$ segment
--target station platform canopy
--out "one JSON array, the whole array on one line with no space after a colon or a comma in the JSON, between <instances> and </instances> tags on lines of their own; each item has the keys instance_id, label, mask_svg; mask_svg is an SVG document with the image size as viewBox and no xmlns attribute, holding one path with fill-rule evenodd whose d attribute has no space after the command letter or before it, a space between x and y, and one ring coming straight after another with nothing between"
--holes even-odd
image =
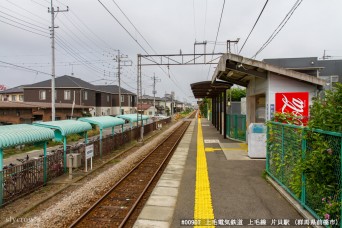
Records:
<instances>
[{"instance_id":1,"label":"station platform canopy","mask_svg":"<svg viewBox=\"0 0 342 228\"><path fill-rule=\"evenodd\" d=\"M121 118L114 117L110 116L100 116L96 117L89 117L79 118L78 121L86 122L91 124L99 126L100 130L102 129L114 127L116 126L125 124L125 121Z\"/></svg>"},{"instance_id":2,"label":"station platform canopy","mask_svg":"<svg viewBox=\"0 0 342 228\"><path fill-rule=\"evenodd\" d=\"M92 129L92 126L88 123L80 121L72 120L60 120L58 121L53 121L43 122L33 123L33 125L47 128L51 129L55 129L54 130L55 139L60 141L68 135L78 133L82 133Z\"/></svg>"},{"instance_id":3,"label":"station platform canopy","mask_svg":"<svg viewBox=\"0 0 342 228\"><path fill-rule=\"evenodd\" d=\"M216 81L212 83L211 81L204 81L200 82L194 83L190 85L195 98L204 98L208 97L209 98L216 97L223 92L228 89L230 89L233 84L227 82L221 81Z\"/></svg>"},{"instance_id":4,"label":"station platform canopy","mask_svg":"<svg viewBox=\"0 0 342 228\"><path fill-rule=\"evenodd\" d=\"M50 129L40 127L27 124L19 124L15 125L10 125L0 126L0 148L4 148L19 145L30 143L41 142L47 141L54 138L54 131Z\"/></svg>"},{"instance_id":5,"label":"station platform canopy","mask_svg":"<svg viewBox=\"0 0 342 228\"><path fill-rule=\"evenodd\" d=\"M222 55L219 61L211 81L214 82L218 79L231 83L246 87L253 78L267 79L269 74L277 75L282 76L318 86L321 87L327 83L322 79L292 70L281 67L264 62L244 57L236 54L227 53Z\"/></svg>"}]
</instances>

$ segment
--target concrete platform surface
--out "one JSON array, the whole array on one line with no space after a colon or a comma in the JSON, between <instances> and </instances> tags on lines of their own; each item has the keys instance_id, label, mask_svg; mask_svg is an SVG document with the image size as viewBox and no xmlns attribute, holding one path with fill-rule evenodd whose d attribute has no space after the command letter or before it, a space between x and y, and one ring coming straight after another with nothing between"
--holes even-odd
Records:
<instances>
[{"instance_id":1,"label":"concrete platform surface","mask_svg":"<svg viewBox=\"0 0 342 228\"><path fill-rule=\"evenodd\" d=\"M247 146L242 143L223 138L210 122L202 117L201 122L202 129L198 129L198 120L196 119L192 122L169 164L134 226L135 227L183 227L187 225L184 221L193 221L201 212L195 212L195 208L205 208L204 215L212 209L216 222L221 222L215 226L229 226L228 221L240 222L239 227L256 226L255 222L266 221L269 226L272 221L276 222L287 220L304 219L293 207L263 176L265 165L265 159L250 159L247 154ZM197 207L196 204L203 203L202 199L195 199L196 190L207 172L210 190L201 189L199 198L211 196L211 205ZM198 144L198 134L202 132L205 155L206 169L197 169L204 162L198 164L200 158L198 152L202 146ZM280 224L274 224L278 227L284 227ZM199 220L205 220L204 216Z\"/></svg>"}]
</instances>

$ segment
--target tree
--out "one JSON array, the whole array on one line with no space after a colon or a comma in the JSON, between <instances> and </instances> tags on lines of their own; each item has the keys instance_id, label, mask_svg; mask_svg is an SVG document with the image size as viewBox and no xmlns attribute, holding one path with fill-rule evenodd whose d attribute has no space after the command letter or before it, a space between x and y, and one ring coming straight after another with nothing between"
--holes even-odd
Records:
<instances>
[{"instance_id":1,"label":"tree","mask_svg":"<svg viewBox=\"0 0 342 228\"><path fill-rule=\"evenodd\" d=\"M320 129L329 131L342 132L342 83L337 83L332 90L325 91L325 98L314 98L313 104L310 110L310 114L309 127L312 128Z\"/></svg>"},{"instance_id":2,"label":"tree","mask_svg":"<svg viewBox=\"0 0 342 228\"><path fill-rule=\"evenodd\" d=\"M230 88L232 89L227 90L227 99L230 100L230 90L231 90L232 101L241 101L241 98L246 97L246 89L244 88L240 88L236 87L238 88Z\"/></svg>"},{"instance_id":3,"label":"tree","mask_svg":"<svg viewBox=\"0 0 342 228\"><path fill-rule=\"evenodd\" d=\"M199 107L202 117L203 116L207 118L208 108L208 104L209 102L207 98L204 98L202 101L202 102Z\"/></svg>"}]
</instances>

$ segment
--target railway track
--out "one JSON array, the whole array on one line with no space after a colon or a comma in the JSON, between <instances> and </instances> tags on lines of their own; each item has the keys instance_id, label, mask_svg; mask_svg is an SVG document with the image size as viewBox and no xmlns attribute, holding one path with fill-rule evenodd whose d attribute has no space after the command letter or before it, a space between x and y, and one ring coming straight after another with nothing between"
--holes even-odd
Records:
<instances>
[{"instance_id":1,"label":"railway track","mask_svg":"<svg viewBox=\"0 0 342 228\"><path fill-rule=\"evenodd\" d=\"M190 124L190 121L184 121L182 125L175 130L172 134L163 141L140 162L105 194L90 208L75 221L70 227L123 227L126 223L140 201L163 165L168 159Z\"/></svg>"}]
</instances>

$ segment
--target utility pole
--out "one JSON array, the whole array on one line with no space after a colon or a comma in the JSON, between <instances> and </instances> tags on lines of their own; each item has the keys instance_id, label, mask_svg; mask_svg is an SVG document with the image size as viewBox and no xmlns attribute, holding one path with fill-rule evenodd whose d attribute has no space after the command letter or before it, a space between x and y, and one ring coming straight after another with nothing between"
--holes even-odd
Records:
<instances>
[{"instance_id":1,"label":"utility pole","mask_svg":"<svg viewBox=\"0 0 342 228\"><path fill-rule=\"evenodd\" d=\"M119 112L120 116L122 113L121 106L122 106L121 95L121 66L132 66L132 61L130 60L122 60L122 58L126 58L129 56L121 54L120 55L120 50L118 50L118 55L117 55L115 60L118 62L118 78L119 94ZM121 62L123 62L123 65L121 65Z\"/></svg>"},{"instance_id":2,"label":"utility pole","mask_svg":"<svg viewBox=\"0 0 342 228\"><path fill-rule=\"evenodd\" d=\"M66 12L69 10L67 5L67 9L65 10L60 10L58 6L56 11L53 6L53 0L51 0L51 11L49 7L47 12L51 13L51 40L52 58L52 69L51 76L52 74L51 87L51 103L52 117L52 121L55 121L55 33L54 29L59 27L55 27L54 23L55 17L55 12L57 13L62 12Z\"/></svg>"},{"instance_id":3,"label":"utility pole","mask_svg":"<svg viewBox=\"0 0 342 228\"><path fill-rule=\"evenodd\" d=\"M155 95L157 92L155 88L156 84L156 82L160 82L161 80L157 78L156 77L154 73L153 80L153 95L154 97L153 101L154 111L156 110L155 99ZM155 116L155 113L154 114Z\"/></svg>"}]
</instances>

